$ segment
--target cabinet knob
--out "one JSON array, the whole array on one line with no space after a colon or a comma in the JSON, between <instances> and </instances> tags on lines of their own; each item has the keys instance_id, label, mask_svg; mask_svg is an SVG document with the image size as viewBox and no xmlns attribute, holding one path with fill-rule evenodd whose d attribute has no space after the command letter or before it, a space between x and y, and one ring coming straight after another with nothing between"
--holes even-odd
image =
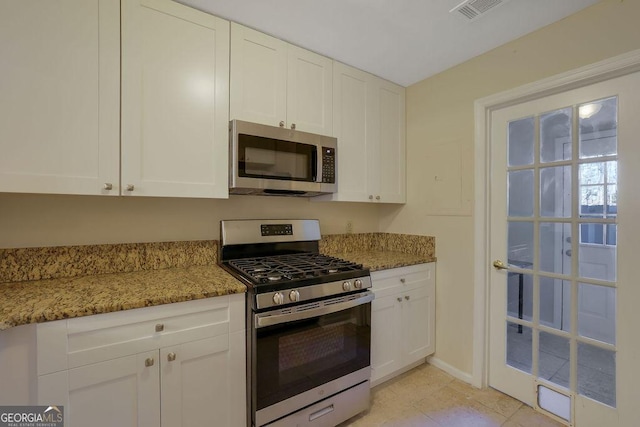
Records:
<instances>
[{"instance_id":1,"label":"cabinet knob","mask_svg":"<svg viewBox=\"0 0 640 427\"><path fill-rule=\"evenodd\" d=\"M154 365L154 358L147 358L145 361L145 365L146 367L150 367Z\"/></svg>"},{"instance_id":2,"label":"cabinet knob","mask_svg":"<svg viewBox=\"0 0 640 427\"><path fill-rule=\"evenodd\" d=\"M296 124L294 123L291 124L291 129L294 130L296 129Z\"/></svg>"},{"instance_id":3,"label":"cabinet knob","mask_svg":"<svg viewBox=\"0 0 640 427\"><path fill-rule=\"evenodd\" d=\"M167 359L170 363L171 362L176 360L176 354L172 352L170 352L169 354L168 352Z\"/></svg>"},{"instance_id":4,"label":"cabinet knob","mask_svg":"<svg viewBox=\"0 0 640 427\"><path fill-rule=\"evenodd\" d=\"M373 195L369 195L368 199L369 197L369 200L373 200Z\"/></svg>"},{"instance_id":5,"label":"cabinet knob","mask_svg":"<svg viewBox=\"0 0 640 427\"><path fill-rule=\"evenodd\" d=\"M113 188L113 187L112 183L105 183L103 187L105 191L106 190L112 190Z\"/></svg>"},{"instance_id":6,"label":"cabinet knob","mask_svg":"<svg viewBox=\"0 0 640 427\"><path fill-rule=\"evenodd\" d=\"M155 327L155 331L158 332L162 332L164 329L164 324L156 324Z\"/></svg>"},{"instance_id":7,"label":"cabinet knob","mask_svg":"<svg viewBox=\"0 0 640 427\"><path fill-rule=\"evenodd\" d=\"M126 190L130 192L134 191L134 187L135 188L133 184L129 184L126 186Z\"/></svg>"},{"instance_id":8,"label":"cabinet knob","mask_svg":"<svg viewBox=\"0 0 640 427\"><path fill-rule=\"evenodd\" d=\"M285 126L285 122L284 121L280 121L279 123L279 127L283 128Z\"/></svg>"},{"instance_id":9,"label":"cabinet knob","mask_svg":"<svg viewBox=\"0 0 640 427\"><path fill-rule=\"evenodd\" d=\"M398 297L397 300L398 302L402 302L402 298L400 297Z\"/></svg>"},{"instance_id":10,"label":"cabinet knob","mask_svg":"<svg viewBox=\"0 0 640 427\"><path fill-rule=\"evenodd\" d=\"M380 196L378 194L376 197L376 200L380 200Z\"/></svg>"},{"instance_id":11,"label":"cabinet knob","mask_svg":"<svg viewBox=\"0 0 640 427\"><path fill-rule=\"evenodd\" d=\"M409 297L408 295L404 297L406 301L407 300L410 300L410 295Z\"/></svg>"},{"instance_id":12,"label":"cabinet knob","mask_svg":"<svg viewBox=\"0 0 640 427\"><path fill-rule=\"evenodd\" d=\"M400 281L400 282L404 284L406 281L406 279L405 278L401 278Z\"/></svg>"}]
</instances>

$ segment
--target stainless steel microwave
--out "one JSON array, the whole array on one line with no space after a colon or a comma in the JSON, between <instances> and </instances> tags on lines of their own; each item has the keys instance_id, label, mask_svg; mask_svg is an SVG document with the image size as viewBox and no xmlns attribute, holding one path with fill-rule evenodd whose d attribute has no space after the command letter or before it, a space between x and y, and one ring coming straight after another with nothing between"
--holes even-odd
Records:
<instances>
[{"instance_id":1,"label":"stainless steel microwave","mask_svg":"<svg viewBox=\"0 0 640 427\"><path fill-rule=\"evenodd\" d=\"M313 196L337 192L337 138L237 120L231 120L230 125L230 161L229 194L236 194L303 196Z\"/></svg>"}]
</instances>

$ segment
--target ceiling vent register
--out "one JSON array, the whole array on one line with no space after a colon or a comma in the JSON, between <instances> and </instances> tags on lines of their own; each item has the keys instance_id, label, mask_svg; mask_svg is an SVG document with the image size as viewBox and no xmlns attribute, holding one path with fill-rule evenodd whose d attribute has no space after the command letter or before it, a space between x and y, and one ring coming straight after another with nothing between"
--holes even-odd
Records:
<instances>
[{"instance_id":1,"label":"ceiling vent register","mask_svg":"<svg viewBox=\"0 0 640 427\"><path fill-rule=\"evenodd\" d=\"M466 0L451 10L450 12L468 21L474 20L478 18L482 15L500 5L510 1L508 0Z\"/></svg>"}]
</instances>

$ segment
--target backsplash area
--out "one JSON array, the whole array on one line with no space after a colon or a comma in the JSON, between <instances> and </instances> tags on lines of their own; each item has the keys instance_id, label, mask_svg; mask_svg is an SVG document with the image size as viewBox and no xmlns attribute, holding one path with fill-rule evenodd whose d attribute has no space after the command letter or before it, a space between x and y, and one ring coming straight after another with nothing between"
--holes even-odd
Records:
<instances>
[{"instance_id":1,"label":"backsplash area","mask_svg":"<svg viewBox=\"0 0 640 427\"><path fill-rule=\"evenodd\" d=\"M431 236L425 236L376 232L375 233L342 234L324 235L320 243L320 252L336 254L336 253L360 251L383 251L398 252L431 258L435 258L435 237Z\"/></svg>"},{"instance_id":2,"label":"backsplash area","mask_svg":"<svg viewBox=\"0 0 640 427\"><path fill-rule=\"evenodd\" d=\"M202 240L196 241L114 244L45 247L37 248L0 249L0 283L63 278L93 275L197 266L216 265L218 256L218 240ZM435 259L435 238L430 236L382 233L358 233L325 235L320 242L320 252L330 254L370 251L383 252L397 252Z\"/></svg>"},{"instance_id":3,"label":"backsplash area","mask_svg":"<svg viewBox=\"0 0 640 427\"><path fill-rule=\"evenodd\" d=\"M210 265L217 263L218 242L214 240L201 241L145 243L45 247L41 248L0 249L0 283L102 274L117 273Z\"/></svg>"}]
</instances>

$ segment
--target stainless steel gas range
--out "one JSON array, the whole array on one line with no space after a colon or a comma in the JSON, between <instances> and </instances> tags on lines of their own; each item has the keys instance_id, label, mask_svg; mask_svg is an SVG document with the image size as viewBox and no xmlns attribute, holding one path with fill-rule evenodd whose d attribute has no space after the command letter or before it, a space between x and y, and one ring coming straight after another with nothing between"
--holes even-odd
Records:
<instances>
[{"instance_id":1,"label":"stainless steel gas range","mask_svg":"<svg viewBox=\"0 0 640 427\"><path fill-rule=\"evenodd\" d=\"M318 220L231 220L221 222L221 242L220 261L223 267L247 284L247 357L248 423L250 427L334 426L369 408L370 371L371 303L373 299L369 270L360 265L319 253L320 228Z\"/></svg>"}]
</instances>

